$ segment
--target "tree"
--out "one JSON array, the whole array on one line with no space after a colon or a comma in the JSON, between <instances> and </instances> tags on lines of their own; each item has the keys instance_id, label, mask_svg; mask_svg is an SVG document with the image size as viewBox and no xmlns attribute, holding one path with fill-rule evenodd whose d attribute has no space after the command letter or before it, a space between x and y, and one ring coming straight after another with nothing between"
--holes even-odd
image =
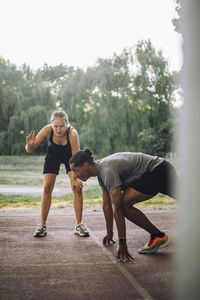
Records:
<instances>
[{"instance_id":1,"label":"tree","mask_svg":"<svg viewBox=\"0 0 200 300\"><path fill-rule=\"evenodd\" d=\"M149 131L151 133L150 137L145 143L149 140L148 144L150 149L154 149L151 144L153 140L152 137L157 139L159 147L155 147L154 151L146 151L153 154L165 155L170 150L171 130L173 123L172 113L173 109L172 103L173 97L173 93L176 87L173 74L169 72L166 60L164 58L160 50L157 54L150 41L142 41L137 44L135 55L135 64L138 66L133 77L133 86L135 98L135 103L137 107L139 116L138 120L140 125L140 130L138 134L138 138L142 138L147 137ZM138 150L143 151L142 143L139 140L138 145Z\"/></svg>"},{"instance_id":2,"label":"tree","mask_svg":"<svg viewBox=\"0 0 200 300\"><path fill-rule=\"evenodd\" d=\"M129 113L131 104L129 100L128 86L130 81L129 74L128 59L128 55L125 50L121 55L114 54L112 58L108 59L99 59L96 66L87 70L87 75L89 78L89 85L90 89L88 89L89 94L88 101L85 102L85 121L87 124L82 127L80 133L80 138L81 142L84 146L91 145L92 149L100 156L108 155L110 153L121 151L125 151L129 148L127 144L128 139L127 122L129 122L127 116Z\"/></svg>"},{"instance_id":3,"label":"tree","mask_svg":"<svg viewBox=\"0 0 200 300\"><path fill-rule=\"evenodd\" d=\"M21 154L25 153L25 137L29 132L31 130L39 131L49 120L51 112L56 109L56 97L52 94L50 85L47 81L43 82L38 80L38 78L30 68L24 64L23 66L17 69L16 66L1 58L0 61L0 132L0 145L1 143L0 152L2 154ZM41 151L43 147L41 147L36 151Z\"/></svg>"},{"instance_id":4,"label":"tree","mask_svg":"<svg viewBox=\"0 0 200 300\"><path fill-rule=\"evenodd\" d=\"M175 29L175 31L178 31L176 32L181 33L181 28L183 23L182 10L180 0L173 0L175 1L177 6L176 5L176 10L178 14L178 18L176 18L172 19L172 24L174 25Z\"/></svg>"},{"instance_id":5,"label":"tree","mask_svg":"<svg viewBox=\"0 0 200 300\"><path fill-rule=\"evenodd\" d=\"M161 51L156 52L150 41L140 41L134 49L124 49L120 55L115 54L111 57L106 59L99 58L96 64L86 70L60 65L52 67L45 64L43 68L33 71L25 64L19 68L1 58L0 63L0 154L24 154L25 136L32 130L38 131L47 123L53 110L62 107L68 114L71 125L78 130L81 144L81 148L90 147L99 158L115 152L126 151L141 151L164 156L170 151L173 126L173 94L177 87L175 79L177 74L169 72L167 63L163 56ZM45 152L46 142L37 149L37 153Z\"/></svg>"},{"instance_id":6,"label":"tree","mask_svg":"<svg viewBox=\"0 0 200 300\"><path fill-rule=\"evenodd\" d=\"M88 96L85 101L85 117L84 122L80 130L80 139L83 146L90 146L98 156L104 156L114 152L123 151L145 151L152 154L164 155L170 151L173 122L172 113L173 92L176 87L174 80L174 75L169 72L167 64L160 51L157 54L150 41L140 41L137 45L134 53L130 50L125 49L121 55L115 55L109 59L99 59L97 65L87 71L90 75L90 90L88 90Z\"/></svg>"}]
</instances>

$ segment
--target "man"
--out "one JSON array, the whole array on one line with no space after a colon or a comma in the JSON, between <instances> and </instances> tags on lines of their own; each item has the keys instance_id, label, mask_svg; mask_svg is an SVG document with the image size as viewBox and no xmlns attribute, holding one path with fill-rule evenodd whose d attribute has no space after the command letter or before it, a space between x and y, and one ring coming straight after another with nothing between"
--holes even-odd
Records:
<instances>
[{"instance_id":1,"label":"man","mask_svg":"<svg viewBox=\"0 0 200 300\"><path fill-rule=\"evenodd\" d=\"M84 181L93 176L97 176L100 185L102 189L103 203L103 207L106 223L107 233L103 240L103 244L108 244L113 243L113 215L117 226L119 243L118 256L119 260L126 261L133 259L128 251L126 241L126 230L125 217L151 234L150 241L138 251L141 254L148 254L156 252L161 248L166 247L169 243L169 239L167 235L159 230L142 212L133 206L135 204L151 198L160 192L171 197L175 197L174 188L174 184L178 178L175 170L172 165L163 159L158 157L140 153L125 152L113 154L101 160L94 161L92 153L88 148L77 152L72 156L69 162L71 170L74 171L75 177Z\"/></svg>"}]
</instances>

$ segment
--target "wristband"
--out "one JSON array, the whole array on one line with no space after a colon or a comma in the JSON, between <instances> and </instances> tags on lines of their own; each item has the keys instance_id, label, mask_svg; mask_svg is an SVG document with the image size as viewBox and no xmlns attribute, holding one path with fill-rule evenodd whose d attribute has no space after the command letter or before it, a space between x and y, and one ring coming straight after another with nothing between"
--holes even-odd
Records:
<instances>
[{"instance_id":1,"label":"wristband","mask_svg":"<svg viewBox=\"0 0 200 300\"><path fill-rule=\"evenodd\" d=\"M119 245L124 244L126 244L126 238L120 238L118 239Z\"/></svg>"}]
</instances>

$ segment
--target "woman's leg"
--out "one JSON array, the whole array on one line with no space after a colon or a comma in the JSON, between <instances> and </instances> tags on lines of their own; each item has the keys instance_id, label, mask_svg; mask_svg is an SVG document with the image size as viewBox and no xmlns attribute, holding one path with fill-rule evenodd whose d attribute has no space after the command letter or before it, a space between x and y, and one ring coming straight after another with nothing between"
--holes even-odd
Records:
<instances>
[{"instance_id":1,"label":"woman's leg","mask_svg":"<svg viewBox=\"0 0 200 300\"><path fill-rule=\"evenodd\" d=\"M84 236L88 237L89 235L89 233L85 226L82 223L83 202L82 186L82 182L78 179L78 181L74 180L74 175L72 171L68 172L73 193L74 199L74 207L77 225L75 229L75 233L78 235L83 237Z\"/></svg>"},{"instance_id":2,"label":"woman's leg","mask_svg":"<svg viewBox=\"0 0 200 300\"><path fill-rule=\"evenodd\" d=\"M83 204L83 196L82 191L75 191L73 192L74 200L74 207L76 219L77 224L80 224L82 222L82 218Z\"/></svg>"},{"instance_id":3,"label":"woman's leg","mask_svg":"<svg viewBox=\"0 0 200 300\"><path fill-rule=\"evenodd\" d=\"M81 187L78 189L73 187L73 183L72 185L73 179L73 172L69 171L71 172L68 172L68 175L70 179L71 186L73 193L74 203L74 207L76 219L77 224L80 224L82 221L83 202L83 200L82 187Z\"/></svg>"},{"instance_id":4,"label":"woman's leg","mask_svg":"<svg viewBox=\"0 0 200 300\"><path fill-rule=\"evenodd\" d=\"M55 174L46 173L45 175L44 173L44 183L42 199L41 204L41 223L44 224L46 223L47 218L51 204L51 199L54 186L56 178L57 175Z\"/></svg>"}]
</instances>

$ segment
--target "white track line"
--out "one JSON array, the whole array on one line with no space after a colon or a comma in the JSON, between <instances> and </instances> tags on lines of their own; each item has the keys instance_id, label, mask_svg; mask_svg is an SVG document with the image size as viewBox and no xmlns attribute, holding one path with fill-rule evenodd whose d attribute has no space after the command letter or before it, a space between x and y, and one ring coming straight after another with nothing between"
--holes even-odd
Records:
<instances>
[{"instance_id":1,"label":"white track line","mask_svg":"<svg viewBox=\"0 0 200 300\"><path fill-rule=\"evenodd\" d=\"M29 264L25 263L19 264L1 264L0 268L4 269L11 268L19 268L23 267L27 268L32 267L46 267L47 265L52 267L61 266L79 266L98 265L110 265L114 263L110 262L78 262L74 261L76 262L71 262L53 263L39 263Z\"/></svg>"},{"instance_id":2,"label":"white track line","mask_svg":"<svg viewBox=\"0 0 200 300\"><path fill-rule=\"evenodd\" d=\"M97 244L102 250L109 258L112 262L124 276L130 283L139 294L146 300L155 300L149 294L140 284L132 275L131 273L127 271L127 270L123 265L123 263L117 262L117 259L113 256L111 252L108 251L106 247L102 244L102 241L99 241L99 240L88 226L87 227L88 231L89 229L90 235L93 238Z\"/></svg>"}]
</instances>

